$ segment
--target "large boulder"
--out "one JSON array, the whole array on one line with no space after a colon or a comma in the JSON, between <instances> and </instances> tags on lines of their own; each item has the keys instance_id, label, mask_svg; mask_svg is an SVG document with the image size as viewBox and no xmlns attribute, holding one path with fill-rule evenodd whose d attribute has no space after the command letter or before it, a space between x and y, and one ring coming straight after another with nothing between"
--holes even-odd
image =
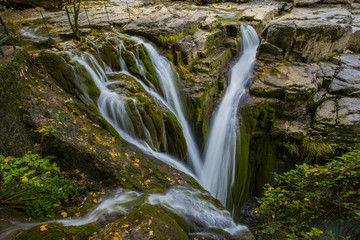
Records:
<instances>
[{"instance_id":1,"label":"large boulder","mask_svg":"<svg viewBox=\"0 0 360 240\"><path fill-rule=\"evenodd\" d=\"M271 22L262 33L263 39L259 48L258 56L261 58L307 62L313 62L330 59L333 56L343 51L346 47L352 33L352 28L350 24L352 20L351 13L345 8L337 7L339 8L296 8L289 14L283 16L278 19Z\"/></svg>"}]
</instances>

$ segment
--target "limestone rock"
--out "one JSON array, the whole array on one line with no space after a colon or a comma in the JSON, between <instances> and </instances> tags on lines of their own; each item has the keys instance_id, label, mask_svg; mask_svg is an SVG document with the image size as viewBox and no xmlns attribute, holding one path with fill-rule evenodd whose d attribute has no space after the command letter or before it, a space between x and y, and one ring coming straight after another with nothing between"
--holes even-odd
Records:
<instances>
[{"instance_id":1,"label":"limestone rock","mask_svg":"<svg viewBox=\"0 0 360 240\"><path fill-rule=\"evenodd\" d=\"M255 77L255 81L250 88L250 92L256 96L261 97L275 97L289 101L293 101L303 99L307 99L311 97L322 83L315 77L320 71L318 66L314 64L307 67L301 65L297 66L295 65L278 65L268 66L258 69L258 73Z\"/></svg>"},{"instance_id":2,"label":"limestone rock","mask_svg":"<svg viewBox=\"0 0 360 240\"><path fill-rule=\"evenodd\" d=\"M343 127L347 128L350 132L355 131L355 133L359 134L360 132L360 98L350 98L346 97L338 100L338 124L342 127Z\"/></svg>"},{"instance_id":3,"label":"limestone rock","mask_svg":"<svg viewBox=\"0 0 360 240\"><path fill-rule=\"evenodd\" d=\"M276 120L272 126L270 133L273 137L277 138L278 137L284 137L289 138L295 140L300 140L304 138L307 134L307 131L310 126L310 118L306 119L301 119L293 121L289 120Z\"/></svg>"},{"instance_id":4,"label":"limestone rock","mask_svg":"<svg viewBox=\"0 0 360 240\"><path fill-rule=\"evenodd\" d=\"M262 45L266 43L271 44L278 48L282 49L283 53L282 58L291 61L311 62L328 59L338 53L342 52L346 47L351 35L351 13L345 8L337 7L339 8L296 8L289 14L283 16L278 19L273 21L267 26L262 35L265 41L262 42ZM260 46L258 55L265 58L269 51L261 52L269 48ZM278 56L279 51L275 52Z\"/></svg>"}]
</instances>

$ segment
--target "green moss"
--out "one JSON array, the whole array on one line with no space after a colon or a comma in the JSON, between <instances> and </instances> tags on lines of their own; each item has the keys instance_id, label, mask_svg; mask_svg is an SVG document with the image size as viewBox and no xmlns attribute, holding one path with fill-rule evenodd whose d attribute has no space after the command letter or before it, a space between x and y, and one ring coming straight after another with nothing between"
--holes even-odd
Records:
<instances>
[{"instance_id":1,"label":"green moss","mask_svg":"<svg viewBox=\"0 0 360 240\"><path fill-rule=\"evenodd\" d=\"M133 100L131 99L129 99L125 102L127 103L126 106L127 112L130 119L129 119L131 123L132 128L129 130L133 132L134 136L135 135L142 139L146 139L145 136L144 130L143 129L142 120L139 115L138 112L137 108Z\"/></svg>"},{"instance_id":2,"label":"green moss","mask_svg":"<svg viewBox=\"0 0 360 240\"><path fill-rule=\"evenodd\" d=\"M170 217L176 221L176 222L185 233L188 234L190 231L189 223L188 222L184 216L183 216L175 210L169 209L165 207L161 209Z\"/></svg>"},{"instance_id":3,"label":"green moss","mask_svg":"<svg viewBox=\"0 0 360 240\"><path fill-rule=\"evenodd\" d=\"M333 157L335 154L335 149L333 145L329 143L322 142L311 140L308 138L304 138L301 143L301 154L299 153L301 156L304 162L308 163L320 161L318 160L323 159L326 157Z\"/></svg>"},{"instance_id":4,"label":"green moss","mask_svg":"<svg viewBox=\"0 0 360 240\"><path fill-rule=\"evenodd\" d=\"M17 240L34 240L65 239L69 239L86 240L99 228L92 224L88 224L80 226L65 227L61 224L57 223L51 223L42 225L46 230L40 232L41 226L36 226L17 235L14 239Z\"/></svg>"},{"instance_id":5,"label":"green moss","mask_svg":"<svg viewBox=\"0 0 360 240\"><path fill-rule=\"evenodd\" d=\"M181 125L180 124L174 116L169 112L166 114L165 125L166 132L167 146L168 152L176 156L181 159L185 159L187 155L187 147L185 139L183 134Z\"/></svg>"},{"instance_id":6,"label":"green moss","mask_svg":"<svg viewBox=\"0 0 360 240\"><path fill-rule=\"evenodd\" d=\"M126 63L127 67L128 67L129 71L137 77L141 78L141 79L143 78L141 74L133 57L130 52L124 49L121 49L121 53L122 57Z\"/></svg>"},{"instance_id":7,"label":"green moss","mask_svg":"<svg viewBox=\"0 0 360 240\"><path fill-rule=\"evenodd\" d=\"M166 210L159 206L154 206L149 204L145 204L137 209L133 210L115 225L107 226L104 235L110 234L109 233L114 230L113 226L128 226L128 230L131 234L136 231L137 233L138 239L145 239L145 237L150 235L150 230L152 238L162 240L169 240L167 239L178 240L189 239L187 235L177 222L173 217L175 215L169 216L168 214L170 210ZM184 219L182 219L182 225L185 224ZM145 226L140 229L136 226ZM186 225L183 227L187 229ZM179 219L177 214L177 219Z\"/></svg>"},{"instance_id":8,"label":"green moss","mask_svg":"<svg viewBox=\"0 0 360 240\"><path fill-rule=\"evenodd\" d=\"M139 57L143 63L145 67L146 71L146 76L149 81L155 86L158 91L160 91L161 90L159 82L157 79L157 77L155 69L150 57L146 49L143 45L139 45L137 49L138 49Z\"/></svg>"},{"instance_id":9,"label":"green moss","mask_svg":"<svg viewBox=\"0 0 360 240\"><path fill-rule=\"evenodd\" d=\"M99 48L101 57L104 62L114 70L120 70L120 57L117 50L115 48L110 42L106 42Z\"/></svg>"},{"instance_id":10,"label":"green moss","mask_svg":"<svg viewBox=\"0 0 360 240\"><path fill-rule=\"evenodd\" d=\"M67 64L64 59L55 53L47 51L43 51L39 53L39 57L38 58L41 63L44 67L43 70L48 73L52 77L68 92L74 94L75 94L74 90L75 84L75 77L74 73L70 67Z\"/></svg>"},{"instance_id":11,"label":"green moss","mask_svg":"<svg viewBox=\"0 0 360 240\"><path fill-rule=\"evenodd\" d=\"M188 32L191 36L192 35L196 32L196 28L192 28L191 29L190 28Z\"/></svg>"},{"instance_id":12,"label":"green moss","mask_svg":"<svg viewBox=\"0 0 360 240\"><path fill-rule=\"evenodd\" d=\"M165 36L161 34L160 34L157 39L161 46L165 48L170 45L183 38L186 36L184 33L179 33L176 35Z\"/></svg>"},{"instance_id":13,"label":"green moss","mask_svg":"<svg viewBox=\"0 0 360 240\"><path fill-rule=\"evenodd\" d=\"M255 16L243 16L238 20L243 21L251 22L254 21L260 21L257 19L255 19Z\"/></svg>"}]
</instances>

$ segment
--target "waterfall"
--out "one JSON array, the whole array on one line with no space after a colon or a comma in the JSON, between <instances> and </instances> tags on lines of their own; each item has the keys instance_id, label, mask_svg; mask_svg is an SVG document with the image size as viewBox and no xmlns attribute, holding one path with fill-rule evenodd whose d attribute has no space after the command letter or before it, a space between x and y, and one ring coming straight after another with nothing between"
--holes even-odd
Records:
<instances>
[{"instance_id":1,"label":"waterfall","mask_svg":"<svg viewBox=\"0 0 360 240\"><path fill-rule=\"evenodd\" d=\"M177 75L172 65L165 57L160 55L152 45L143 41L139 38L133 37L136 42L144 45L148 52L156 71L157 76L160 83L161 89L165 96L165 98L170 107L172 111L176 116L183 129L183 133L187 143L188 151L188 161L197 176L199 175L202 170L202 164L197 144L192 134L191 130L187 121L184 115L184 111L182 103L176 83Z\"/></svg>"},{"instance_id":2,"label":"waterfall","mask_svg":"<svg viewBox=\"0 0 360 240\"><path fill-rule=\"evenodd\" d=\"M199 177L201 184L226 206L229 194L233 184L234 184L236 156L236 145L239 134L239 128L237 112L240 99L245 92L245 86L250 72L256 59L256 52L259 41L256 31L250 26L242 25L241 29L243 45L242 44L243 51L241 56L238 61L231 70L231 76L229 85L213 119L211 125L210 133L206 143L205 152L205 160L203 169Z\"/></svg>"},{"instance_id":3,"label":"waterfall","mask_svg":"<svg viewBox=\"0 0 360 240\"><path fill-rule=\"evenodd\" d=\"M121 71L115 73L108 67L102 69L96 58L89 54L70 54L73 59L85 67L101 91L98 103L100 113L119 133L122 138L129 143L138 147L141 151L162 161L194 177L198 177L201 183L209 192L226 206L230 191L234 183L237 145L239 134L239 119L237 111L240 100L245 91L245 86L256 59L256 52L259 42L256 31L250 26L241 25L242 41L242 54L238 61L231 70L231 77L229 81L229 85L212 121L205 149L204 157L205 161L202 163L197 145L185 116L182 101L178 89L178 77L172 65L165 57L160 55L154 46L136 37L130 37L137 44L144 46L153 64L160 89L151 84L146 77L142 60L132 52L127 50L123 42L117 39ZM107 80L107 74L120 73L129 76L140 84L153 100L173 113L182 127L188 150L188 162L189 168L170 155L156 151L148 142L132 134L130 130L132 127L125 106L126 102L119 94L107 87L115 82ZM144 76L144 81L133 75L129 71L125 61L121 56L122 50L129 52L140 72ZM144 132L147 138L150 139L149 133L143 123ZM119 37L123 38L125 36L119 33Z\"/></svg>"},{"instance_id":4,"label":"waterfall","mask_svg":"<svg viewBox=\"0 0 360 240\"><path fill-rule=\"evenodd\" d=\"M107 77L106 72L101 66L95 57L87 53L79 55L69 51L68 53L72 60L78 63L84 67L90 75L101 92L97 102L100 114L109 122L125 141L139 148L143 152L166 163L167 164L176 168L195 178L195 175L182 163L173 157L165 153L158 152L151 148L148 143L143 140L138 138L130 133L128 130L132 127L132 123L128 118L128 114L125 108L125 103L119 94L108 88L110 82ZM135 78L126 70L119 72ZM155 96L160 99L162 98L158 94L151 92L151 95ZM113 73L107 68L109 73ZM149 88L145 90L151 91Z\"/></svg>"}]
</instances>

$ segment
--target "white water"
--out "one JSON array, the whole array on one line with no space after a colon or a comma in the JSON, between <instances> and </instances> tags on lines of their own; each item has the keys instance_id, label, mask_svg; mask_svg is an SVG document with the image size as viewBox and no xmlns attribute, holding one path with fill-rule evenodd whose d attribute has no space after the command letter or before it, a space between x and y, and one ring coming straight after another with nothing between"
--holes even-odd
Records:
<instances>
[{"instance_id":1,"label":"white water","mask_svg":"<svg viewBox=\"0 0 360 240\"><path fill-rule=\"evenodd\" d=\"M237 111L239 102L245 90L245 86L250 72L256 59L256 51L259 41L255 30L249 26L242 25L241 28L243 44L243 52L239 60L232 69L230 81L228 88L219 106L211 125L209 137L207 140L205 151L205 160L204 165L201 160L197 145L192 135L190 128L184 115L184 111L177 87L177 76L170 62L164 57L160 55L152 45L136 37L131 37L138 44L143 44L148 52L156 71L156 72L161 89L161 93L156 92L155 87L149 87L140 80L128 72L125 62L120 58L122 71L117 73L122 73L130 76L143 86L146 92L153 97L155 101L169 109L177 118L183 129L183 132L187 143L189 164L196 176L200 178L200 183L226 206L228 195L234 183L236 155L236 145L239 134L239 129ZM183 164L176 159L169 155L155 151L144 141L129 133L129 120L124 106L125 104L118 94L107 88L109 84L105 72L96 61L94 57L90 56L86 59L82 56L73 56L73 60L77 61L84 66L95 81L101 92L98 102L99 111L104 117L119 133L124 140L140 148L143 152L161 160L170 165L175 167L184 172L193 176L192 172ZM132 55L141 72L145 72L141 63L133 53ZM120 41L119 46L119 53L122 48L126 50L124 45ZM159 94L163 93L163 97Z\"/></svg>"},{"instance_id":2,"label":"white water","mask_svg":"<svg viewBox=\"0 0 360 240\"><path fill-rule=\"evenodd\" d=\"M222 229L235 236L241 235L247 228L244 226L235 223L231 215L227 210L219 208L209 201L203 200L205 199L211 197L204 193L194 189L190 190L183 187L174 187L168 191L165 195L161 194L154 194L149 196L149 204L160 204L164 206L169 207L183 215L188 221L192 232L201 231L206 228L212 227Z\"/></svg>"},{"instance_id":3,"label":"white water","mask_svg":"<svg viewBox=\"0 0 360 240\"><path fill-rule=\"evenodd\" d=\"M159 204L181 214L188 220L192 233L199 231L205 232L212 227L223 229L234 236L241 236L247 228L245 226L236 224L233 220L229 212L216 206L212 202L205 200L211 196L196 190L190 190L183 187L173 187L165 194L152 194L144 198L144 203ZM140 193L132 191L119 189L116 195L105 200L91 212L79 218L27 223L12 222L13 226L6 229L0 232L0 239L7 239L14 232L20 229L28 229L32 227L53 222L61 223L65 226L80 226L90 223L105 222L114 215L119 217L127 214L132 210L127 203L145 196Z\"/></svg>"},{"instance_id":4,"label":"white water","mask_svg":"<svg viewBox=\"0 0 360 240\"><path fill-rule=\"evenodd\" d=\"M72 60L77 62L84 67L91 76L98 88L100 89L101 93L98 100L98 106L100 114L109 122L126 142L138 147L141 151L162 161L169 165L178 169L195 178L196 178L188 168L182 163L173 157L167 154L158 152L153 149L144 141L130 134L128 130L131 128L131 121L129 121L127 113L125 109L125 103L120 95L108 88L109 83L105 71L92 55L86 54L79 55L69 52L69 54ZM125 70L118 73L123 73L132 76L132 75ZM152 95L156 95L153 91ZM148 87L147 90L151 91Z\"/></svg>"},{"instance_id":5,"label":"white water","mask_svg":"<svg viewBox=\"0 0 360 240\"><path fill-rule=\"evenodd\" d=\"M239 133L237 110L240 99L245 91L245 85L256 58L256 51L258 43L257 35L254 29L250 27L242 26L243 52L239 60L232 69L229 86L219 106L211 125L210 133L205 151L205 162L203 167L197 146L183 112L184 112L176 81L177 76L171 64L168 60L159 54L152 45L137 38L132 38L139 44L143 44L147 50L155 68L162 89L163 97L152 87L148 87L140 80L128 72L125 62L120 58L122 72L117 72L130 76L142 85L147 93L153 97L155 101L169 109L177 118L181 125L187 142L190 164L196 176L183 164L173 157L167 154L157 152L146 142L129 133L130 122L126 112L124 98L107 87L111 84L107 78L107 73L113 73L108 66L105 71L91 54L81 54L69 53L72 59L84 67L91 76L101 92L98 103L100 113L119 133L124 140L138 147L141 151L162 161L194 177L199 176L201 184L225 205L234 180L236 144ZM204 194L199 191L180 188L172 188L165 195L159 194L153 194L148 197L148 202L152 204L159 204L170 207L184 216L192 226L199 226L191 232L200 231L212 227L224 229L235 236L241 234L247 227L235 224L228 211L220 209L208 201L204 200ZM124 204L142 196L138 193L129 191L119 193L103 202L92 212L81 218L57 221L67 226L74 225L82 225L87 223L94 222L111 214L125 214L132 210L126 208ZM18 223L0 234L1 238L16 230L29 228L44 223L33 223L27 224ZM118 48L126 48L122 43ZM141 62L136 60L140 67ZM139 68L143 73L143 68Z\"/></svg>"},{"instance_id":6,"label":"white water","mask_svg":"<svg viewBox=\"0 0 360 240\"><path fill-rule=\"evenodd\" d=\"M212 122L209 137L206 144L205 153L205 160L203 169L199 177L201 184L226 206L228 196L231 188L234 182L235 173L236 149L237 137L239 137L239 129L237 112L240 99L245 91L245 85L247 81L256 59L256 53L259 42L257 34L253 28L249 26L242 25L241 28L243 44L243 52L239 60L232 69L230 83L224 96L219 106L216 114Z\"/></svg>"},{"instance_id":7,"label":"white water","mask_svg":"<svg viewBox=\"0 0 360 240\"><path fill-rule=\"evenodd\" d=\"M184 115L184 111L182 103L176 83L177 76L172 65L165 57L160 55L154 47L149 43L147 43L138 38L132 37L136 42L144 45L147 50L150 57L155 68L156 73L162 89L161 89L165 96L166 102L171 106L171 110L176 116L183 129L183 133L187 143L188 151L188 159L190 165L194 171L196 176L198 176L202 170L202 164L197 144L192 134L188 123Z\"/></svg>"}]
</instances>

